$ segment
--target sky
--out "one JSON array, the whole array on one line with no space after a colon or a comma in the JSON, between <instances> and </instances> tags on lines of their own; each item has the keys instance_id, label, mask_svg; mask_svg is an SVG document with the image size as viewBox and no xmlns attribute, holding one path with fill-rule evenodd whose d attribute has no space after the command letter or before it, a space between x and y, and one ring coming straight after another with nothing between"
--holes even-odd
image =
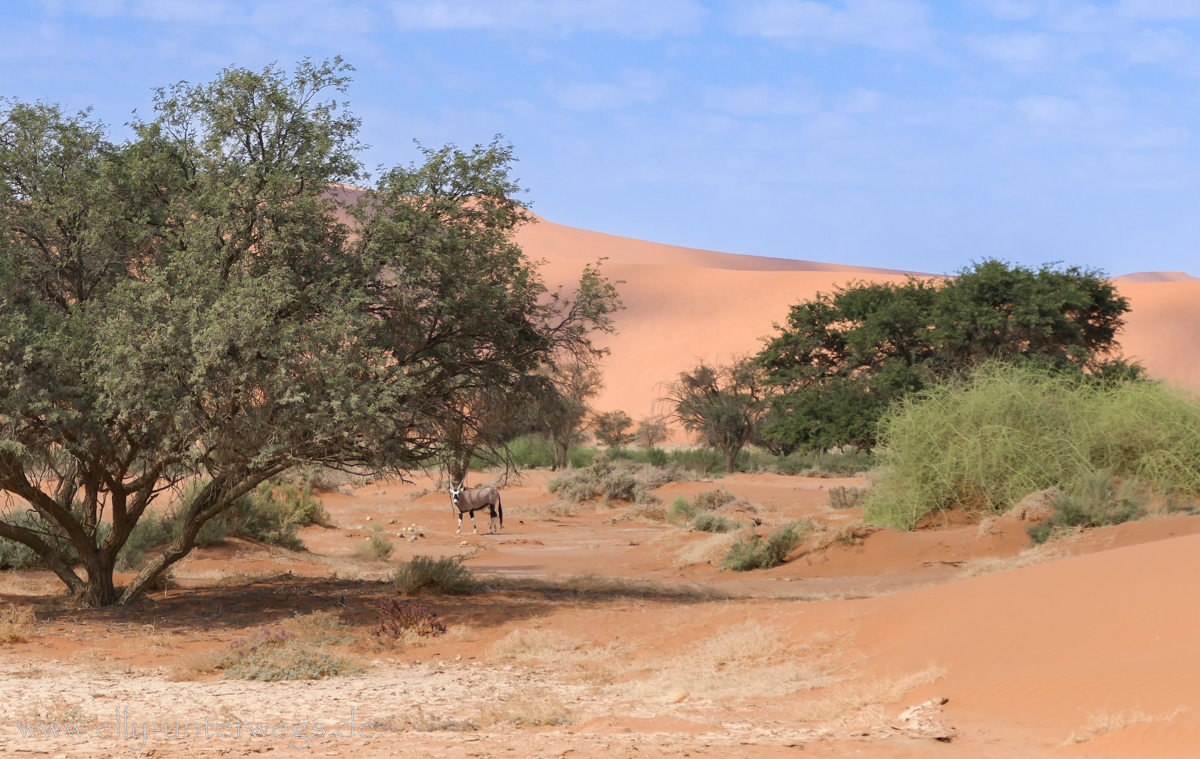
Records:
<instances>
[{"instance_id":1,"label":"sky","mask_svg":"<svg viewBox=\"0 0 1200 759\"><path fill-rule=\"evenodd\" d=\"M181 81L208 82L227 66L258 68L340 55L356 68L349 106L363 120L364 162L373 168L417 159L416 144L471 146L501 133L518 155L517 175L536 214L558 223L653 241L730 252L945 273L990 256L1031 266L1051 262L1100 268L1112 274L1181 269L1200 276L1200 0L1121 0L1102 2L1011 0L405 0L6 0L0 4L0 96L56 102L72 110L88 106L121 137L133 111L150 114L153 88Z\"/></svg>"}]
</instances>

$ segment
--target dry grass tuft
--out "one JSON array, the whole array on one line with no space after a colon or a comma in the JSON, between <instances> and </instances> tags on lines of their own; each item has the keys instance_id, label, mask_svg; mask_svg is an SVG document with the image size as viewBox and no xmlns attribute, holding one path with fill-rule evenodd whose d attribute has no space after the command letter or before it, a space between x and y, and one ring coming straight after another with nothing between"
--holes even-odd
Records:
<instances>
[{"instance_id":1,"label":"dry grass tuft","mask_svg":"<svg viewBox=\"0 0 1200 759\"><path fill-rule=\"evenodd\" d=\"M838 527L832 527L821 533L809 553L820 553L828 550L833 547L846 548L861 546L867 537L878 529L866 524L860 519Z\"/></svg>"},{"instance_id":2,"label":"dry grass tuft","mask_svg":"<svg viewBox=\"0 0 1200 759\"><path fill-rule=\"evenodd\" d=\"M719 563L729 552L731 548L738 540L738 536L734 533L711 533L698 540L691 541L675 553L678 560L678 566L683 567L701 563Z\"/></svg>"},{"instance_id":3,"label":"dry grass tuft","mask_svg":"<svg viewBox=\"0 0 1200 759\"><path fill-rule=\"evenodd\" d=\"M583 641L556 630L542 630L518 628L491 646L489 652L495 659L501 659L557 661L583 647Z\"/></svg>"},{"instance_id":4,"label":"dry grass tuft","mask_svg":"<svg viewBox=\"0 0 1200 759\"><path fill-rule=\"evenodd\" d=\"M667 662L650 678L629 685L630 697L661 703L715 699L740 699L774 697L830 686L838 681L837 672L842 667L840 655L825 652L823 645L792 648L786 644L780 630L751 621L729 629L696 643L683 653Z\"/></svg>"},{"instance_id":5,"label":"dry grass tuft","mask_svg":"<svg viewBox=\"0 0 1200 759\"><path fill-rule=\"evenodd\" d=\"M882 721L882 714L877 707L897 701L915 688L935 682L945 676L946 669L931 665L924 670L899 677L845 682L831 689L829 693L820 698L803 701L796 706L793 717L803 722L848 723L877 722Z\"/></svg>"},{"instance_id":6,"label":"dry grass tuft","mask_svg":"<svg viewBox=\"0 0 1200 759\"><path fill-rule=\"evenodd\" d=\"M635 503L628 508L622 518L624 520L640 520L652 522L666 522L668 518L666 506L660 502L656 503L646 502Z\"/></svg>"},{"instance_id":7,"label":"dry grass tuft","mask_svg":"<svg viewBox=\"0 0 1200 759\"><path fill-rule=\"evenodd\" d=\"M1015 556L1007 557L982 557L968 561L962 566L962 577L975 577L1003 571L1007 571L1065 558L1070 555L1061 544L1043 544L1023 551Z\"/></svg>"},{"instance_id":8,"label":"dry grass tuft","mask_svg":"<svg viewBox=\"0 0 1200 759\"><path fill-rule=\"evenodd\" d=\"M411 732L473 732L479 730L479 725L471 720L458 720L425 713L419 704L414 711L399 717L389 717L375 722L376 729L384 731Z\"/></svg>"},{"instance_id":9,"label":"dry grass tuft","mask_svg":"<svg viewBox=\"0 0 1200 759\"><path fill-rule=\"evenodd\" d=\"M572 724L573 715L559 697L551 692L540 689L532 689L510 695L496 703L484 706L481 710L481 724L489 726L503 724L510 724L524 726L560 726Z\"/></svg>"},{"instance_id":10,"label":"dry grass tuft","mask_svg":"<svg viewBox=\"0 0 1200 759\"><path fill-rule=\"evenodd\" d=\"M0 610L0 646L7 647L16 644L29 642L36 634L35 616L32 608L10 604L5 604Z\"/></svg>"},{"instance_id":11,"label":"dry grass tuft","mask_svg":"<svg viewBox=\"0 0 1200 759\"><path fill-rule=\"evenodd\" d=\"M219 671L220 655L216 652L197 652L183 656L168 670L167 679L173 682L186 682L198 680L202 676L213 674Z\"/></svg>"},{"instance_id":12,"label":"dry grass tuft","mask_svg":"<svg viewBox=\"0 0 1200 759\"><path fill-rule=\"evenodd\" d=\"M1184 707L1180 706L1169 712L1157 715L1148 715L1138 710L1111 714L1105 711L1100 712L1090 715L1089 721L1080 733L1074 733L1065 740L1063 745L1068 746L1086 742L1106 734L1117 731L1136 724L1164 722L1168 722L1188 710Z\"/></svg>"}]
</instances>

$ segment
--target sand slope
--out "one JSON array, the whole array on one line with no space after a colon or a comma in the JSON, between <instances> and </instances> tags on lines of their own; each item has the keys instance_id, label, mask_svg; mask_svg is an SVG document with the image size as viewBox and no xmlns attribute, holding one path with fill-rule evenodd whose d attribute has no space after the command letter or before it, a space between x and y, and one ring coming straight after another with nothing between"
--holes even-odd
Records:
<instances>
[{"instance_id":1,"label":"sand slope","mask_svg":"<svg viewBox=\"0 0 1200 759\"><path fill-rule=\"evenodd\" d=\"M860 623L858 642L879 655L877 666L899 670L918 669L933 661L949 669L946 680L931 688L951 698L948 712L970 722L983 719L1046 728L1045 739L1059 743L1082 732L1096 716L1131 718L1137 713L1163 721L1144 723L1078 744L1089 754L1111 752L1127 756L1195 756L1200 750L1200 654L1193 635L1200 623L1200 609L1191 592L1163 579L1193 577L1200 569L1200 536L1193 535L1128 547L873 600L844 603L842 611Z\"/></svg>"}]
</instances>

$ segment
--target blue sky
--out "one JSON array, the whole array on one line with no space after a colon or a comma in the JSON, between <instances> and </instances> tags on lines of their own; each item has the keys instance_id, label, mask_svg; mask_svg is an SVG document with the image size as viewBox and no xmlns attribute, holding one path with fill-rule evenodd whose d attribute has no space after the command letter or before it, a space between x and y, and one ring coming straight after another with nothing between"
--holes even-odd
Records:
<instances>
[{"instance_id":1,"label":"blue sky","mask_svg":"<svg viewBox=\"0 0 1200 759\"><path fill-rule=\"evenodd\" d=\"M1200 0L1121 0L1114 2L844 0L404 0L371 3L346 0L7 0L0 7L0 95L55 101L72 108L90 105L119 132L134 108L148 112L152 88L180 80L205 81L229 65L253 67L340 54L356 67L351 109L363 119L368 165L404 163L416 157L413 142L475 144L501 132L517 149L520 177L536 212L553 221L632 237L725 251L940 272L989 255L1028 264L1056 261L1102 267L1111 273L1181 269L1200 275L1200 144Z\"/></svg>"}]
</instances>

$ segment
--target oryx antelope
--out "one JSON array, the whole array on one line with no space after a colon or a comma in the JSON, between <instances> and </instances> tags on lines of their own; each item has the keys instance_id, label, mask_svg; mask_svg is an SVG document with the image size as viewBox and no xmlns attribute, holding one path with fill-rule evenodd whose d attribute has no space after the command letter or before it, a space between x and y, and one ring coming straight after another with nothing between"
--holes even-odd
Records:
<instances>
[{"instance_id":1,"label":"oryx antelope","mask_svg":"<svg viewBox=\"0 0 1200 759\"><path fill-rule=\"evenodd\" d=\"M452 483L450 489L452 502L457 512L458 524L458 529L456 534L461 533L463 513L469 513L476 535L478 530L474 515L475 511L485 508L489 509L490 518L488 534L499 532L496 526L503 529L503 513L500 493L496 488L488 486L468 489L464 487L465 483L460 482L456 488Z\"/></svg>"}]
</instances>

